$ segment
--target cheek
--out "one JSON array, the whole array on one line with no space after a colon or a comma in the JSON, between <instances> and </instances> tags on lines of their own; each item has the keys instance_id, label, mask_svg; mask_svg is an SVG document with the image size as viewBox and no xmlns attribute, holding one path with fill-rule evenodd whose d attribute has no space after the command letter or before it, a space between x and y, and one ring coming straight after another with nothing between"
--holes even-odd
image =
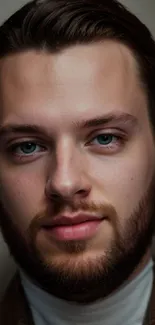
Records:
<instances>
[{"instance_id":1,"label":"cheek","mask_svg":"<svg viewBox=\"0 0 155 325\"><path fill-rule=\"evenodd\" d=\"M111 155L111 158L100 160L96 169L95 166L91 166L91 170L94 172L91 174L92 180L92 184L94 184L95 197L98 201L105 202L113 205L118 215L122 222L127 218L129 218L133 212L137 207L139 202L147 190L154 175L155 170L154 163L154 155L149 152L140 151L136 150L135 154L127 155L127 158L123 157L119 158L113 158Z\"/></svg>"},{"instance_id":2,"label":"cheek","mask_svg":"<svg viewBox=\"0 0 155 325\"><path fill-rule=\"evenodd\" d=\"M1 196L1 201L9 215L11 214L12 219L20 226L20 229L26 229L32 219L36 214L41 204L41 191L43 188L40 183L36 181L34 173L32 178L30 174L22 173L20 176L15 173L9 173L9 171L6 175L4 174L0 176Z\"/></svg>"}]
</instances>

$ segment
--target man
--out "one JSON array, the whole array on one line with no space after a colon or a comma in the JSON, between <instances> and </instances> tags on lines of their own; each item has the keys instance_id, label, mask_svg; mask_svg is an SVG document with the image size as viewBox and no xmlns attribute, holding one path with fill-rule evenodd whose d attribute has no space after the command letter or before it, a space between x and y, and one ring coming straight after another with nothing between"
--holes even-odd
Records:
<instances>
[{"instance_id":1,"label":"man","mask_svg":"<svg viewBox=\"0 0 155 325\"><path fill-rule=\"evenodd\" d=\"M0 325L33 324L37 325L54 324L130 325L155 324L155 293L151 244L154 231L155 151L154 133L155 129L155 93L154 89L155 71L155 44L148 30L140 21L118 2L113 0L42 0L29 3L11 17L0 29L0 101L1 105L0 126L0 207L1 211L0 218L2 233L11 253L17 264L17 274L3 298L1 305Z\"/></svg>"}]
</instances>

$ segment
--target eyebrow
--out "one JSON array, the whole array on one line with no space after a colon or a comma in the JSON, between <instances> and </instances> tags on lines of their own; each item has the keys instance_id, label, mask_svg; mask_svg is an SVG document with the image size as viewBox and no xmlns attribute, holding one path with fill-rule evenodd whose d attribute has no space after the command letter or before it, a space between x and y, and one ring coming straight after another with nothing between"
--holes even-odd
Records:
<instances>
[{"instance_id":1,"label":"eyebrow","mask_svg":"<svg viewBox=\"0 0 155 325\"><path fill-rule=\"evenodd\" d=\"M73 122L75 128L89 128L98 126L103 125L110 123L116 123L129 124L132 126L134 126L138 124L138 121L136 117L128 113L115 113L111 114L108 114L104 116L100 116L89 120L86 120L78 122L77 121Z\"/></svg>"},{"instance_id":2,"label":"eyebrow","mask_svg":"<svg viewBox=\"0 0 155 325\"><path fill-rule=\"evenodd\" d=\"M138 123L138 121L136 117L130 114L126 113L122 113L120 114L108 114L104 116L99 116L92 119L80 121L73 121L72 123L73 127L77 130L80 129L91 128L104 125L111 123L122 124L127 124L132 127L136 126ZM8 135L11 133L26 133L35 134L37 133L45 135L46 131L44 128L38 125L32 124L27 124L23 123L25 124L10 124L2 126L0 126L0 138Z\"/></svg>"}]
</instances>

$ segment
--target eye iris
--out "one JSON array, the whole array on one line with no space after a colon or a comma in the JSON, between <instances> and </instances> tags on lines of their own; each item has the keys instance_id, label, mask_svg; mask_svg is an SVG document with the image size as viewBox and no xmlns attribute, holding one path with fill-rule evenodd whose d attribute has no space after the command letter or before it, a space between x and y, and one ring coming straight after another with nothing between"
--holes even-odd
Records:
<instances>
[{"instance_id":1,"label":"eye iris","mask_svg":"<svg viewBox=\"0 0 155 325\"><path fill-rule=\"evenodd\" d=\"M98 141L102 143L101 144L107 145L108 144L112 141L113 136L111 135L99 135L98 137Z\"/></svg>"},{"instance_id":2,"label":"eye iris","mask_svg":"<svg viewBox=\"0 0 155 325\"><path fill-rule=\"evenodd\" d=\"M29 153L28 154L33 152L36 148L36 144L30 143L24 143L20 146L21 150L25 153Z\"/></svg>"}]
</instances>

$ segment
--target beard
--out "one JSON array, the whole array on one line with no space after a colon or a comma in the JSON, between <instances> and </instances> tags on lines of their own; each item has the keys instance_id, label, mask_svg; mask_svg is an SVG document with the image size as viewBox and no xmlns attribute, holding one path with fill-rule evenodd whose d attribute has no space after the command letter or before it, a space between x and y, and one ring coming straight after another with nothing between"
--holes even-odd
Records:
<instances>
[{"instance_id":1,"label":"beard","mask_svg":"<svg viewBox=\"0 0 155 325\"><path fill-rule=\"evenodd\" d=\"M131 216L127 219L123 230L118 221L119 219L114 208L110 206L91 204L84 202L80 202L77 206L72 202L68 202L69 209L73 212L79 209L97 213L102 211L103 215L107 214L107 218L115 227L115 235L111 242L109 249L105 250L103 246L103 253L97 254L92 258L89 257L85 258L84 253L88 244L84 241L70 241L61 243L57 243L59 250L68 254L67 264L63 259L56 263L54 258L52 258L52 247L50 261L45 261L44 256L38 247L36 238L41 226L42 221L49 216L47 210L35 217L27 230L23 234L19 228L13 221L12 215L6 212L5 206L1 203L0 209L1 213L0 218L1 230L10 252L17 264L27 275L34 283L47 292L59 298L70 301L75 301L82 304L87 304L106 297L119 288L123 283L129 279L131 275L140 263L151 245L154 229L155 199L154 201L155 185L155 178L153 178L149 188L138 203ZM53 214L60 212L67 203L67 202L56 202L54 208Z\"/></svg>"}]
</instances>

